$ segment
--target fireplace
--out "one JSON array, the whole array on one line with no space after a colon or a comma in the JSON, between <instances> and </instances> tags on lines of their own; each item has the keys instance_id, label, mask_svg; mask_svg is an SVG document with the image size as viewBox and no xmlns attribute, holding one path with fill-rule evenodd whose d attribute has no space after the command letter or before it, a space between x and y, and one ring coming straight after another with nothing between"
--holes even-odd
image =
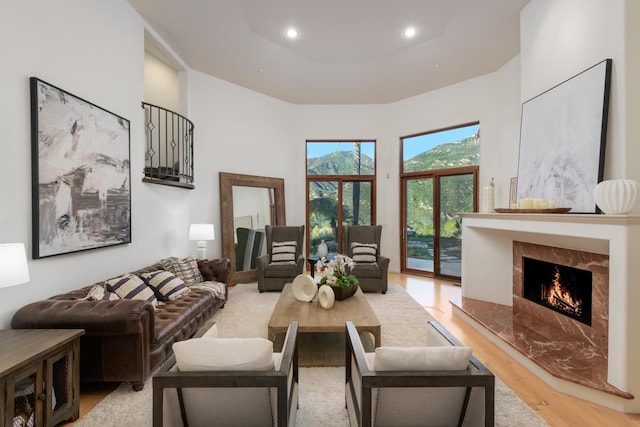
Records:
<instances>
[{"instance_id":1,"label":"fireplace","mask_svg":"<svg viewBox=\"0 0 640 427\"><path fill-rule=\"evenodd\" d=\"M513 305L514 313L525 313L548 325L552 325L565 333L569 341L571 336L586 337L600 342L608 336L609 256L595 253L518 241L513 241ZM545 295L551 295L556 306L564 306L565 310L561 310L542 301ZM580 309L576 308L578 300ZM559 285L553 284L557 280Z\"/></svg>"},{"instance_id":2,"label":"fireplace","mask_svg":"<svg viewBox=\"0 0 640 427\"><path fill-rule=\"evenodd\" d=\"M619 411L640 413L640 378L637 373L640 348L634 329L640 322L640 311L637 307L640 300L640 265L633 243L640 241L640 215L557 214L493 213L486 214L461 214L463 240L462 251L461 298L452 302L453 312L472 325L555 389ZM527 257L592 271L591 326L526 299L523 295L522 258Z\"/></svg>"},{"instance_id":3,"label":"fireplace","mask_svg":"<svg viewBox=\"0 0 640 427\"><path fill-rule=\"evenodd\" d=\"M527 257L523 257L522 263L523 285L523 297L530 301L541 305L585 324L591 327L592 275L591 271L560 264Z\"/></svg>"}]
</instances>

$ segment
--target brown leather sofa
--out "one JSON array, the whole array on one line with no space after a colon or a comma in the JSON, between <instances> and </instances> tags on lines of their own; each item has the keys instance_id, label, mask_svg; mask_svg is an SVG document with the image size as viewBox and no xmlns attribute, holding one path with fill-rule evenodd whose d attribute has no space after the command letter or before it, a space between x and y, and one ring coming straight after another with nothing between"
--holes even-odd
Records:
<instances>
[{"instance_id":1,"label":"brown leather sofa","mask_svg":"<svg viewBox=\"0 0 640 427\"><path fill-rule=\"evenodd\" d=\"M192 289L189 293L155 308L147 301L132 299L104 300L86 300L87 296L93 284L79 289L26 305L17 311L13 317L11 326L15 329L35 328L74 329L84 329L86 334L81 337L80 364L80 380L86 382L132 382L134 390L141 390L146 379L166 362L173 358L172 343L190 338L219 309L223 307L228 297L226 286L224 299L218 299L206 290ZM230 260L224 259L198 261L198 267L205 280L227 283L230 271ZM162 264L158 263L133 272L137 274L163 269Z\"/></svg>"}]
</instances>

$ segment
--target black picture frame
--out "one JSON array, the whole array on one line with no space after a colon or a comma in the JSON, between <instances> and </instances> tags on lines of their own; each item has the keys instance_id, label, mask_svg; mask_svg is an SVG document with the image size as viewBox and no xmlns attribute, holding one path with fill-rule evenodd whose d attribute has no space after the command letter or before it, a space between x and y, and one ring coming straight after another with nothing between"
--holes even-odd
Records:
<instances>
[{"instance_id":1,"label":"black picture frame","mask_svg":"<svg viewBox=\"0 0 640 427\"><path fill-rule=\"evenodd\" d=\"M130 122L126 119L35 77L30 77L31 113L32 191L32 257L36 259L122 244L131 243L131 182L130 159Z\"/></svg>"},{"instance_id":2,"label":"black picture frame","mask_svg":"<svg viewBox=\"0 0 640 427\"><path fill-rule=\"evenodd\" d=\"M557 207L571 208L571 213L595 213L597 208L593 194L595 186L603 179L612 65L612 59L606 59L522 104L520 144L518 167L517 198L537 198L555 201Z\"/></svg>"}]
</instances>

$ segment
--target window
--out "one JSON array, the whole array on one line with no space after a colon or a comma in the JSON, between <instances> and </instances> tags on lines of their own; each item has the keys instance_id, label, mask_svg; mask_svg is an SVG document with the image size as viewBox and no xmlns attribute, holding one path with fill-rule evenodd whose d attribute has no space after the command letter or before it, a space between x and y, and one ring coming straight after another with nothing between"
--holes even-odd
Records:
<instances>
[{"instance_id":1,"label":"window","mask_svg":"<svg viewBox=\"0 0 640 427\"><path fill-rule=\"evenodd\" d=\"M341 252L342 225L368 225L375 224L375 141L307 141L307 247L310 255L316 255L318 245L323 241L327 244L330 256Z\"/></svg>"},{"instance_id":2,"label":"window","mask_svg":"<svg viewBox=\"0 0 640 427\"><path fill-rule=\"evenodd\" d=\"M402 271L437 276L459 278L461 273L461 230L459 213L477 211L477 191L480 138L479 123L472 123L401 138L401 158L402 210L401 227Z\"/></svg>"}]
</instances>

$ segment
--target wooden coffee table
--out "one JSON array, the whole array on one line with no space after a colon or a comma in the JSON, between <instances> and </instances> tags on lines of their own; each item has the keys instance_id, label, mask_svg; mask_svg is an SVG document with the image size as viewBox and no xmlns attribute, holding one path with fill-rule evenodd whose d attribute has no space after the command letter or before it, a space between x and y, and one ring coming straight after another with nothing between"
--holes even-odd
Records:
<instances>
[{"instance_id":1,"label":"wooden coffee table","mask_svg":"<svg viewBox=\"0 0 640 427\"><path fill-rule=\"evenodd\" d=\"M304 335L313 333L326 335L339 333L342 340L344 340L345 322L352 321L360 332L370 333L373 337L375 347L379 347L381 343L381 329L379 321L369 304L361 289L358 289L355 295L342 301L336 301L331 309L323 309L315 299L311 302L305 302L299 301L294 297L291 284L285 284L268 324L268 338L275 343L278 336L286 333L288 327L292 321L299 321L300 347L301 359L303 359L305 351L303 339ZM323 366L322 361L316 364L312 361L308 364L301 360L302 366ZM338 351L344 351L344 345L338 344ZM317 353L314 349L307 353ZM342 365L345 359L341 359Z\"/></svg>"}]
</instances>

